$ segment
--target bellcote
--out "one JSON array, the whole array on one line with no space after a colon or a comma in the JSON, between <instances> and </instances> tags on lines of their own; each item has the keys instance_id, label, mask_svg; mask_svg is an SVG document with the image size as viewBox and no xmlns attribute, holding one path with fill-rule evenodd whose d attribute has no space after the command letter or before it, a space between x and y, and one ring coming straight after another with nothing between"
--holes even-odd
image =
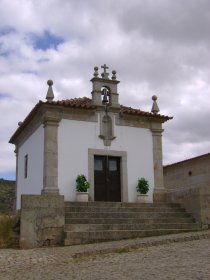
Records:
<instances>
[{"instance_id":1,"label":"bellcote","mask_svg":"<svg viewBox=\"0 0 210 280\"><path fill-rule=\"evenodd\" d=\"M103 96L105 93L106 102L108 103L109 107L115 108L119 108L120 107L119 100L119 95L117 90L117 86L119 82L116 77L116 72L114 69L112 72L112 76L110 80L109 75L110 74L106 71L110 68L105 64L100 67L104 70L103 71L100 76L98 70L99 70L98 66L94 67L94 72L93 76L95 76L91 79L92 85L92 93L91 91L92 97L92 101L93 105L99 106L103 106Z\"/></svg>"}]
</instances>

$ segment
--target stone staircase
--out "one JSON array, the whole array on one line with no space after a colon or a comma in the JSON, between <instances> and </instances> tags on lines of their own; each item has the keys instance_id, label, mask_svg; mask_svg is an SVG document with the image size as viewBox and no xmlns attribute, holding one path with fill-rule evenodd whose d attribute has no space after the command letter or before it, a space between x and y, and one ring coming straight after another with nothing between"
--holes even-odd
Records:
<instances>
[{"instance_id":1,"label":"stone staircase","mask_svg":"<svg viewBox=\"0 0 210 280\"><path fill-rule=\"evenodd\" d=\"M119 240L133 238L154 236L191 231L199 230L200 228L190 214L186 213L184 209L177 204L160 204L162 203L150 204L128 203L114 202L65 202L65 245L71 245L91 243L114 240Z\"/></svg>"}]
</instances>

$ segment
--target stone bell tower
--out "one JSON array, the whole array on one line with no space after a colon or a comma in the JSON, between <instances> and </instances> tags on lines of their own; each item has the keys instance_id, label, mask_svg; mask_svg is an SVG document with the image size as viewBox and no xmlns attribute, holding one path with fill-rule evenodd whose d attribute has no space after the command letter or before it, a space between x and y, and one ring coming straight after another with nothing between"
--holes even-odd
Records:
<instances>
[{"instance_id":1,"label":"stone bell tower","mask_svg":"<svg viewBox=\"0 0 210 280\"><path fill-rule=\"evenodd\" d=\"M91 80L93 86L92 89L92 99L93 105L99 106L103 106L104 105L102 101L103 95L107 95L104 98L108 104L109 108L118 108L120 107L119 100L119 95L117 91L117 86L119 82L116 78L116 72L114 69L112 72L112 76L110 80L109 75L108 71L106 70L110 68L105 64L100 67L103 68L103 72L101 73L101 77L99 76L98 67L94 67L94 76Z\"/></svg>"},{"instance_id":2,"label":"stone bell tower","mask_svg":"<svg viewBox=\"0 0 210 280\"><path fill-rule=\"evenodd\" d=\"M119 95L117 91L117 86L119 82L116 78L116 72L114 69L112 72L112 76L110 80L109 75L107 71L108 68L106 64L105 64L100 67L104 70L99 77L98 66L94 67L94 76L91 80L92 84L92 104L97 106L97 111L100 117L100 135L97 136L102 140L105 146L111 146L112 141L116 138L114 131L115 116L119 113L120 109L119 99Z\"/></svg>"}]
</instances>

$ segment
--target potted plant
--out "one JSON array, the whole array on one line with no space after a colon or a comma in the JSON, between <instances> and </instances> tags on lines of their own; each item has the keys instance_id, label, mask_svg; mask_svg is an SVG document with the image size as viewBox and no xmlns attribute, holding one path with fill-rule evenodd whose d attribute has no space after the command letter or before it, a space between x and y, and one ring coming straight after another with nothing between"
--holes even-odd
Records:
<instances>
[{"instance_id":1,"label":"potted plant","mask_svg":"<svg viewBox=\"0 0 210 280\"><path fill-rule=\"evenodd\" d=\"M148 181L144 178L143 177L139 179L138 178L138 182L136 188L138 194L137 195L137 202L146 203L148 202L148 194L147 194L149 190L149 185Z\"/></svg>"},{"instance_id":2,"label":"potted plant","mask_svg":"<svg viewBox=\"0 0 210 280\"><path fill-rule=\"evenodd\" d=\"M82 175L78 175L76 179L76 200L79 201L85 202L88 201L88 195L89 197L88 189L90 188L90 184L87 180L85 176L86 175L80 174Z\"/></svg>"}]
</instances>

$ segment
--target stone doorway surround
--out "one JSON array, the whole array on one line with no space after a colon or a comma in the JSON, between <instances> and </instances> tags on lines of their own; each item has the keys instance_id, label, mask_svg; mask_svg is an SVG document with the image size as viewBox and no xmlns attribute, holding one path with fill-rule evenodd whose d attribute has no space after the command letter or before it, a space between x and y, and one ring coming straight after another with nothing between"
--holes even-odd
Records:
<instances>
[{"instance_id":1,"label":"stone doorway surround","mask_svg":"<svg viewBox=\"0 0 210 280\"><path fill-rule=\"evenodd\" d=\"M94 202L94 156L109 156L118 157L120 158L120 162L121 190L121 202L128 202L128 186L127 167L127 152L123 151L104 150L100 149L88 149L88 175L89 181L92 187L90 189L90 200Z\"/></svg>"}]
</instances>

